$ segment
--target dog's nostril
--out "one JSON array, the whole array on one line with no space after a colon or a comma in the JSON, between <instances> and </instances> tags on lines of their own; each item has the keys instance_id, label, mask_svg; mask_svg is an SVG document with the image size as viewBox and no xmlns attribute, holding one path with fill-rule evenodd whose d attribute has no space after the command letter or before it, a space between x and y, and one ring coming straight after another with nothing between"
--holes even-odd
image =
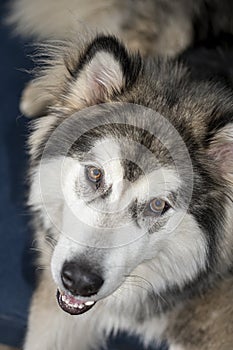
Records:
<instances>
[{"instance_id":1,"label":"dog's nostril","mask_svg":"<svg viewBox=\"0 0 233 350\"><path fill-rule=\"evenodd\" d=\"M66 288L69 289L69 285L71 288L73 284L73 279L72 272L68 269L63 269L62 274L62 280L64 285L66 285Z\"/></svg>"},{"instance_id":2,"label":"dog's nostril","mask_svg":"<svg viewBox=\"0 0 233 350\"><path fill-rule=\"evenodd\" d=\"M75 262L66 262L63 266L61 274L62 281L65 288L70 291L73 295L77 295L87 297L92 295L97 294L102 285L103 285L104 281L101 276L89 270L85 267L80 266Z\"/></svg>"}]
</instances>

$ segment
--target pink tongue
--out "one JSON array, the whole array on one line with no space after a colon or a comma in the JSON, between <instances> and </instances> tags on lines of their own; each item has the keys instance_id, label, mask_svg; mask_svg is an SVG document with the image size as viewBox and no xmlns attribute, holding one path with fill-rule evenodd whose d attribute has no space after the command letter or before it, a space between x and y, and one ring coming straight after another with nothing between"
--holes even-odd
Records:
<instances>
[{"instance_id":1,"label":"pink tongue","mask_svg":"<svg viewBox=\"0 0 233 350\"><path fill-rule=\"evenodd\" d=\"M81 301L72 296L66 294L65 296L69 303L72 304L82 304L85 303Z\"/></svg>"}]
</instances>

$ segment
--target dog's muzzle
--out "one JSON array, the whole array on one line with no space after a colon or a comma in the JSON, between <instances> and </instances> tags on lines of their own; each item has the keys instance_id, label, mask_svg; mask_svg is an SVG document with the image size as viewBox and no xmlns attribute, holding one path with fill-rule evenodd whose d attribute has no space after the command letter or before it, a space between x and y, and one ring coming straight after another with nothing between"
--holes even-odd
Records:
<instances>
[{"instance_id":1,"label":"dog's muzzle","mask_svg":"<svg viewBox=\"0 0 233 350\"><path fill-rule=\"evenodd\" d=\"M72 315L78 315L84 313L89 310L94 306L95 302L94 300L83 301L83 299L89 298L98 293L104 282L103 278L98 274L94 271L89 268L86 264L81 264L76 261L64 262L64 264L61 273L61 279L64 287L64 291L57 290L57 299L60 306L64 311Z\"/></svg>"}]
</instances>

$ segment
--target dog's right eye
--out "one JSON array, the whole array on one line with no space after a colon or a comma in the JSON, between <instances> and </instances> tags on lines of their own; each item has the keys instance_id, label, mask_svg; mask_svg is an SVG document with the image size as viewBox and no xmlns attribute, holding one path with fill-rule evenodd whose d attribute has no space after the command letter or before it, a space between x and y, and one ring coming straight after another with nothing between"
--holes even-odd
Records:
<instances>
[{"instance_id":1,"label":"dog's right eye","mask_svg":"<svg viewBox=\"0 0 233 350\"><path fill-rule=\"evenodd\" d=\"M149 204L149 209L150 210L146 211L154 216L158 217L163 215L166 211L168 211L171 207L166 201L160 198L155 198L151 200Z\"/></svg>"},{"instance_id":2,"label":"dog's right eye","mask_svg":"<svg viewBox=\"0 0 233 350\"><path fill-rule=\"evenodd\" d=\"M86 169L86 175L89 181L90 181L96 184L99 184L103 177L103 173L101 169L95 166L87 166Z\"/></svg>"}]
</instances>

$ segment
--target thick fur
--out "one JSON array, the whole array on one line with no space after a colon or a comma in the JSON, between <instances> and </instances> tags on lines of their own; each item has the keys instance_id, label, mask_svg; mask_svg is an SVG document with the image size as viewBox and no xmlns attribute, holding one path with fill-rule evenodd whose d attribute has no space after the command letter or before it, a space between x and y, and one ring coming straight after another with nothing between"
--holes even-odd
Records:
<instances>
[{"instance_id":1,"label":"thick fur","mask_svg":"<svg viewBox=\"0 0 233 350\"><path fill-rule=\"evenodd\" d=\"M118 27L120 37L126 37L130 47L142 48L142 54L129 52L121 42L113 36L98 35L84 40L67 38L63 31L58 33L65 41L40 46L46 54L45 64L23 95L22 108L28 116L42 116L33 123L33 131L29 141L31 161L30 174L31 187L29 204L33 213L37 245L40 255L38 263L44 268L32 301L25 350L54 349L82 350L97 349L106 334L123 330L139 335L145 344L167 339L171 350L229 350L233 348L233 308L231 298L232 293L233 237L232 227L233 113L232 70L231 1L225 1L221 6L217 2L182 2L148 1L143 9L137 1L128 26ZM55 298L56 288L64 289L60 276L63 263L73 259L104 274L105 281L99 292L91 298L97 302L91 311L78 316L69 316L58 308ZM144 11L148 16L152 13L151 6L158 11L160 20L168 13L166 31L159 21L153 22L159 29L154 48L148 49L148 41L135 43L129 26L138 28L135 37L140 38L141 29L138 22ZM99 189L100 199L83 174L85 157L102 165L106 174L105 187ZM147 208L145 178L150 189L149 196L161 195L172 205L168 211L155 219L147 209L140 211L143 205ZM186 37L172 49L174 29L174 22ZM51 26L53 34L45 27L34 26L43 37L56 36L56 27ZM118 238L131 239L133 231L138 239L119 248ZM19 29L25 22L30 27L29 16L21 16L17 10L13 18L20 18ZM119 3L112 3L110 11L117 11L120 19ZM170 38L164 50L158 43L164 40L164 35ZM158 53L177 55L173 58L153 57ZM108 228L111 223L109 235L105 236L101 229ZM118 211L126 202L132 204L123 211ZM25 5L23 0L17 3L16 9ZM222 21L218 20L215 13L222 14ZM127 223L131 229L119 229ZM102 126L95 124L100 118ZM156 117L157 112L164 118ZM128 158L125 162L118 160Z\"/></svg>"},{"instance_id":2,"label":"thick fur","mask_svg":"<svg viewBox=\"0 0 233 350\"><path fill-rule=\"evenodd\" d=\"M175 1L165 0L99 0L95 1L71 0L43 0L39 2L27 0L12 0L9 7L8 23L13 24L16 33L42 39L69 39L72 32L79 33L93 31L115 34L126 42L127 46L132 49L139 49L141 54L154 55L159 54L173 56L185 49L195 40L204 40L210 34L217 35L222 32L232 33L233 29L230 15L233 9L232 1L226 0L221 1L215 0L179 0Z\"/></svg>"},{"instance_id":3,"label":"thick fur","mask_svg":"<svg viewBox=\"0 0 233 350\"><path fill-rule=\"evenodd\" d=\"M13 9L8 21L12 24L16 24L16 31L27 36L29 34L37 38L46 39L50 38L61 39L66 39L70 37L70 33L74 30L83 32L85 28L114 34L125 40L132 49L139 49L143 53L159 53L171 55L178 52L189 44L192 35L191 18L199 8L199 4L195 5L189 0L189 9L185 5L185 1L181 0L177 2L147 0L143 2L139 1L123 0L116 0L78 1L72 0L66 1L62 0L56 1L44 1L39 5L35 1L21 0L13 2Z\"/></svg>"}]
</instances>

